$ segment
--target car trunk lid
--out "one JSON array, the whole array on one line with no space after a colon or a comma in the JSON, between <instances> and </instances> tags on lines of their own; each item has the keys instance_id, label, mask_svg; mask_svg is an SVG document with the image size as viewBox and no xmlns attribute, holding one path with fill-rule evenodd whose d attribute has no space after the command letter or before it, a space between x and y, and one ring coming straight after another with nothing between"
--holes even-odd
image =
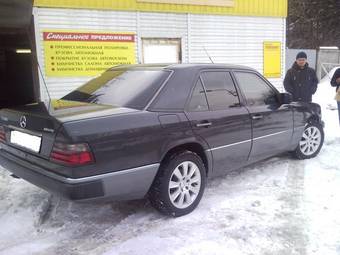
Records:
<instances>
[{"instance_id":1,"label":"car trunk lid","mask_svg":"<svg viewBox=\"0 0 340 255\"><path fill-rule=\"evenodd\" d=\"M2 109L0 112L0 125L4 127L6 132L6 148L12 151L16 149L45 158L49 158L58 130L64 122L77 121L90 118L96 118L110 115L121 114L138 111L133 109L79 102L62 100L53 100L48 107L43 102L7 109ZM24 154L20 154L21 156L25 156Z\"/></svg>"},{"instance_id":2,"label":"car trunk lid","mask_svg":"<svg viewBox=\"0 0 340 255\"><path fill-rule=\"evenodd\" d=\"M75 121L91 118L102 117L112 115L120 114L124 114L138 111L138 110L116 106L99 104L74 101L62 100L52 100L50 107L50 114L60 122L62 123L66 122Z\"/></svg>"},{"instance_id":3,"label":"car trunk lid","mask_svg":"<svg viewBox=\"0 0 340 255\"><path fill-rule=\"evenodd\" d=\"M12 148L7 147L7 150L11 150L12 153L14 148L15 149L48 158L57 131L61 124L57 119L50 115L47 109L43 103L29 104L31 105L20 106L9 109L2 109L0 112L0 125L4 127L6 132L6 144ZM25 154L17 154L18 156L25 157Z\"/></svg>"}]
</instances>

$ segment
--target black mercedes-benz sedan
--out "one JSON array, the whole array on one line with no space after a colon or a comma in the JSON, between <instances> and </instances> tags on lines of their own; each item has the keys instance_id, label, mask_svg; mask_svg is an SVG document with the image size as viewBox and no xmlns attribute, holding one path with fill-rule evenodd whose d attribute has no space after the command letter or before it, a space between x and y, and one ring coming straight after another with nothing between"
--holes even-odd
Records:
<instances>
[{"instance_id":1,"label":"black mercedes-benz sedan","mask_svg":"<svg viewBox=\"0 0 340 255\"><path fill-rule=\"evenodd\" d=\"M203 194L207 178L222 175L227 172L289 150L299 159L308 159L316 156L322 147L324 136L320 107L316 104L291 102L290 94L280 93L267 80L254 70L243 66L211 64L176 64L172 65L145 65L119 66L111 69L58 100L52 100L48 105L37 103L0 111L0 164L14 175L56 194L78 201L139 199L147 196L154 207L163 213L174 216L180 216L192 212L200 201Z\"/></svg>"}]
</instances>

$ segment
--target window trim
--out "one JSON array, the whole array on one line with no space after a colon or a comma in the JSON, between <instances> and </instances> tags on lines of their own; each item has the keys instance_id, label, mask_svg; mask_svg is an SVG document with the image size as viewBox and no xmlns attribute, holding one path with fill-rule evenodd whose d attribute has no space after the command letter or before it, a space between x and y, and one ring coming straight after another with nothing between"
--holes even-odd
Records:
<instances>
[{"instance_id":1,"label":"window trim","mask_svg":"<svg viewBox=\"0 0 340 255\"><path fill-rule=\"evenodd\" d=\"M153 111L150 109L152 106L152 105L156 99L160 94L163 89L171 78L173 76L174 72L173 70L163 69L162 70L169 72L169 75L167 79L163 82L159 88L154 94L144 108L143 111Z\"/></svg>"},{"instance_id":2,"label":"window trim","mask_svg":"<svg viewBox=\"0 0 340 255\"><path fill-rule=\"evenodd\" d=\"M200 75L199 74L198 78L192 87L190 94L185 105L185 109L183 109L187 112L209 112L210 110L210 106L207 98L205 86L203 85L203 81ZM204 91L204 95L208 108L207 110L197 111L193 111L190 109L190 105L192 98L194 94L195 89L198 83L198 81L200 81L203 89Z\"/></svg>"}]
</instances>

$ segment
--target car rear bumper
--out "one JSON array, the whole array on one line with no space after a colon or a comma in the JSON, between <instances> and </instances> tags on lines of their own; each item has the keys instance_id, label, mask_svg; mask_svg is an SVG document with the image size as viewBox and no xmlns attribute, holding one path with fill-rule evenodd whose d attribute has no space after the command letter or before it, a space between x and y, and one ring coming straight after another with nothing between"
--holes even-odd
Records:
<instances>
[{"instance_id":1,"label":"car rear bumper","mask_svg":"<svg viewBox=\"0 0 340 255\"><path fill-rule=\"evenodd\" d=\"M143 198L148 191L157 173L160 164L153 164L136 168L130 169L104 174L81 178L69 178L49 172L38 166L24 160L16 156L1 149L0 146L0 164L6 169L15 175L31 183L52 193L55 193L72 200L101 200L126 200Z\"/></svg>"}]
</instances>

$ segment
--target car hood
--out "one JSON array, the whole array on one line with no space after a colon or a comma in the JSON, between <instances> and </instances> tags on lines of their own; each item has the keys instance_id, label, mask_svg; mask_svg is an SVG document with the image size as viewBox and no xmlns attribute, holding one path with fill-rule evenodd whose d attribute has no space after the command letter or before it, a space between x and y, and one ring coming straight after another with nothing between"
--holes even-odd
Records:
<instances>
[{"instance_id":1,"label":"car hood","mask_svg":"<svg viewBox=\"0 0 340 255\"><path fill-rule=\"evenodd\" d=\"M322 116L321 107L319 104L315 103L297 102L292 102L290 105L294 107L310 113L319 117L321 121Z\"/></svg>"}]
</instances>

